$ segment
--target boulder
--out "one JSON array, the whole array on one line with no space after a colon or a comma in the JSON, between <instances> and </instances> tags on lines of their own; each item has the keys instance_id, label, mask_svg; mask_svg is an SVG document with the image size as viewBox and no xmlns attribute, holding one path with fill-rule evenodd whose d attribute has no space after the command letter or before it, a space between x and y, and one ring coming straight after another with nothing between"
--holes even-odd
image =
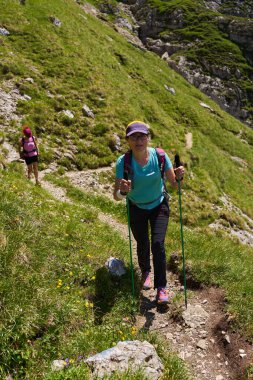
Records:
<instances>
[{"instance_id":1,"label":"boulder","mask_svg":"<svg viewBox=\"0 0 253 380\"><path fill-rule=\"evenodd\" d=\"M123 261L119 259L112 257L111 257L106 261L105 265L110 273L115 276L119 276L119 277L125 274L126 272L125 265Z\"/></svg>"},{"instance_id":2,"label":"boulder","mask_svg":"<svg viewBox=\"0 0 253 380\"><path fill-rule=\"evenodd\" d=\"M87 359L84 361L91 367L94 377L102 378L107 375L107 376L117 372L136 371L140 368L146 377L151 380L158 380L163 370L163 366L159 357L156 352L155 348L148 342L135 340L136 341L120 341L114 348L110 348Z\"/></svg>"}]
</instances>

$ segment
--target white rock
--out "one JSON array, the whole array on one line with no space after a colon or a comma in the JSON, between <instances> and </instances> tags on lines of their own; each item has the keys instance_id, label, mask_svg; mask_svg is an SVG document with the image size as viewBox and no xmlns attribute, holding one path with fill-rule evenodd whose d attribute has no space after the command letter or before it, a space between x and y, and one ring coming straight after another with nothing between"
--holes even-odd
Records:
<instances>
[{"instance_id":1,"label":"white rock","mask_svg":"<svg viewBox=\"0 0 253 380\"><path fill-rule=\"evenodd\" d=\"M197 327L205 324L207 319L209 315L200 305L196 305L192 306L193 305L188 305L187 309L182 313L182 316L186 325L191 326L189 327L195 328Z\"/></svg>"},{"instance_id":2,"label":"white rock","mask_svg":"<svg viewBox=\"0 0 253 380\"><path fill-rule=\"evenodd\" d=\"M63 369L64 369L65 365L66 367L66 362L63 360L54 360L51 365L52 372L53 371L59 371Z\"/></svg>"},{"instance_id":3,"label":"white rock","mask_svg":"<svg viewBox=\"0 0 253 380\"><path fill-rule=\"evenodd\" d=\"M126 371L131 368L134 371L141 367L147 379L158 380L163 370L163 366L159 357L156 352L155 348L149 342L145 341L141 342L141 341L136 340L134 341L128 341L120 342L114 347L97 354L85 360L86 363L92 368L94 377L103 378L106 374L107 376L117 371Z\"/></svg>"},{"instance_id":4,"label":"white rock","mask_svg":"<svg viewBox=\"0 0 253 380\"><path fill-rule=\"evenodd\" d=\"M176 93L175 89L166 85L164 85L165 89L171 93L171 94L176 95Z\"/></svg>"},{"instance_id":5,"label":"white rock","mask_svg":"<svg viewBox=\"0 0 253 380\"><path fill-rule=\"evenodd\" d=\"M197 343L197 347L203 349L201 350L206 350L208 345L207 344L206 340L202 339L200 339Z\"/></svg>"},{"instance_id":6,"label":"white rock","mask_svg":"<svg viewBox=\"0 0 253 380\"><path fill-rule=\"evenodd\" d=\"M8 29L3 28L0 28L0 35L7 36L11 33L7 30Z\"/></svg>"},{"instance_id":7,"label":"white rock","mask_svg":"<svg viewBox=\"0 0 253 380\"><path fill-rule=\"evenodd\" d=\"M62 114L63 114L69 118L72 119L74 118L74 114L69 110L64 110L60 112L62 112Z\"/></svg>"},{"instance_id":8,"label":"white rock","mask_svg":"<svg viewBox=\"0 0 253 380\"><path fill-rule=\"evenodd\" d=\"M24 79L26 80L25 81L30 83L34 83L34 79L29 77Z\"/></svg>"},{"instance_id":9,"label":"white rock","mask_svg":"<svg viewBox=\"0 0 253 380\"><path fill-rule=\"evenodd\" d=\"M173 340L173 338L174 338L172 333L167 333L166 335L166 339Z\"/></svg>"},{"instance_id":10,"label":"white rock","mask_svg":"<svg viewBox=\"0 0 253 380\"><path fill-rule=\"evenodd\" d=\"M217 375L216 378L216 380L223 380L225 378L221 375Z\"/></svg>"},{"instance_id":11,"label":"white rock","mask_svg":"<svg viewBox=\"0 0 253 380\"><path fill-rule=\"evenodd\" d=\"M95 116L92 110L86 105L85 104L82 108L82 111L84 115L92 118L95 118Z\"/></svg>"},{"instance_id":12,"label":"white rock","mask_svg":"<svg viewBox=\"0 0 253 380\"><path fill-rule=\"evenodd\" d=\"M23 96L23 100L30 101L32 99L29 95L25 94Z\"/></svg>"}]
</instances>

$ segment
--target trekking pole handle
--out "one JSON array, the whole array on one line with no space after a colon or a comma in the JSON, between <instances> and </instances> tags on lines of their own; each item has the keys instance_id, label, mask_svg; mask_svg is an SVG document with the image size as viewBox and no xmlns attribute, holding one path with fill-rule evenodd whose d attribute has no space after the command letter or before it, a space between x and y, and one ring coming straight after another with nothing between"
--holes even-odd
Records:
<instances>
[{"instance_id":1,"label":"trekking pole handle","mask_svg":"<svg viewBox=\"0 0 253 380\"><path fill-rule=\"evenodd\" d=\"M181 166L182 166L182 164L180 160L179 154L176 154L174 160L174 164L175 168L177 168ZM183 176L181 179L177 179L177 181L181 180L179 181L183 180Z\"/></svg>"}]
</instances>

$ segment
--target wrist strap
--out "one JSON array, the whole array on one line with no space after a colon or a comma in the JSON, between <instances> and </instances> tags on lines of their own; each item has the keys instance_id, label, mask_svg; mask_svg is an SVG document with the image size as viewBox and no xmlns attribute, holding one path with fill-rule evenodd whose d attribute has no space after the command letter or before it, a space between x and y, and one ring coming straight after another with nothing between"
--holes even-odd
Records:
<instances>
[{"instance_id":1,"label":"wrist strap","mask_svg":"<svg viewBox=\"0 0 253 380\"><path fill-rule=\"evenodd\" d=\"M116 193L117 198L121 200L125 199L126 195L124 195L120 192L119 188Z\"/></svg>"}]
</instances>

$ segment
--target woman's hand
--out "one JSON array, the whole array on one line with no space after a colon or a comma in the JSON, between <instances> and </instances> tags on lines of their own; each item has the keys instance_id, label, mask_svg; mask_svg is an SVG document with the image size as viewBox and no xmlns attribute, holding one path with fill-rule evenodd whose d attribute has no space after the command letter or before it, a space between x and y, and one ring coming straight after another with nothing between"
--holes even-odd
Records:
<instances>
[{"instance_id":1,"label":"woman's hand","mask_svg":"<svg viewBox=\"0 0 253 380\"><path fill-rule=\"evenodd\" d=\"M182 166L180 166L174 169L174 171L175 175L177 180L182 180L184 175L184 167Z\"/></svg>"},{"instance_id":2,"label":"woman's hand","mask_svg":"<svg viewBox=\"0 0 253 380\"><path fill-rule=\"evenodd\" d=\"M122 194L127 193L131 190L131 180L127 180L123 179L120 182L119 189Z\"/></svg>"}]
</instances>

